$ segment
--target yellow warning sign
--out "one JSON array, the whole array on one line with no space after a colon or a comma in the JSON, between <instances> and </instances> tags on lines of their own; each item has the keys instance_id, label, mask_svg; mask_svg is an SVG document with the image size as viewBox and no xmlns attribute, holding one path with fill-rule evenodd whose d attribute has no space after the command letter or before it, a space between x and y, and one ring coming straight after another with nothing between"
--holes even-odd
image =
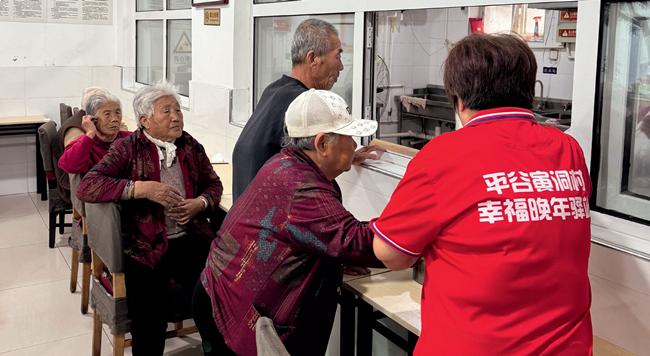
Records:
<instances>
[{"instance_id":1,"label":"yellow warning sign","mask_svg":"<svg viewBox=\"0 0 650 356\"><path fill-rule=\"evenodd\" d=\"M185 32L183 32L176 46L175 45L174 53L191 53L192 46L190 41L189 38Z\"/></svg>"}]
</instances>

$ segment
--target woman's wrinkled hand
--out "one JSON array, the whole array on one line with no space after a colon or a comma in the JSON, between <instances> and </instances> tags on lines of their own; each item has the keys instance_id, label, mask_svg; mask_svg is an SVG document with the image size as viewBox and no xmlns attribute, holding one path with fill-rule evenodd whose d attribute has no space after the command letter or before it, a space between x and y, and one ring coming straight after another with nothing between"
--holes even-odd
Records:
<instances>
[{"instance_id":1,"label":"woman's wrinkled hand","mask_svg":"<svg viewBox=\"0 0 650 356\"><path fill-rule=\"evenodd\" d=\"M168 215L172 220L176 221L178 225L183 225L187 224L190 220L204 209L204 205L203 201L199 198L192 199L185 199L175 206L171 207L169 210Z\"/></svg>"},{"instance_id":2,"label":"woman's wrinkled hand","mask_svg":"<svg viewBox=\"0 0 650 356\"><path fill-rule=\"evenodd\" d=\"M86 135L90 138L94 138L97 132L97 130L94 121L94 117L89 115L84 115L82 119L82 123L81 124L82 128Z\"/></svg>"},{"instance_id":3,"label":"woman's wrinkled hand","mask_svg":"<svg viewBox=\"0 0 650 356\"><path fill-rule=\"evenodd\" d=\"M155 202L166 208L173 207L181 203L184 199L177 190L166 184L154 181L136 181L134 186L135 192L135 198L144 198Z\"/></svg>"},{"instance_id":4,"label":"woman's wrinkled hand","mask_svg":"<svg viewBox=\"0 0 650 356\"><path fill-rule=\"evenodd\" d=\"M353 162L351 162L355 165L359 165L368 159L378 160L386 150L379 146L373 145L369 145L371 146L366 146L361 148L354 153Z\"/></svg>"}]
</instances>

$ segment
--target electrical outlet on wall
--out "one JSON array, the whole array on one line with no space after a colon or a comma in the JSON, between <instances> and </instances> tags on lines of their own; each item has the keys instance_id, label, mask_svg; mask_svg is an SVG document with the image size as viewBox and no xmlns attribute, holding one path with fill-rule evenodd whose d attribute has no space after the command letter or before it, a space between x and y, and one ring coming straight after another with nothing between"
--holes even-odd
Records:
<instances>
[{"instance_id":1,"label":"electrical outlet on wall","mask_svg":"<svg viewBox=\"0 0 650 356\"><path fill-rule=\"evenodd\" d=\"M559 58L559 50L555 49L551 49L549 53L549 59L552 61L557 61Z\"/></svg>"}]
</instances>

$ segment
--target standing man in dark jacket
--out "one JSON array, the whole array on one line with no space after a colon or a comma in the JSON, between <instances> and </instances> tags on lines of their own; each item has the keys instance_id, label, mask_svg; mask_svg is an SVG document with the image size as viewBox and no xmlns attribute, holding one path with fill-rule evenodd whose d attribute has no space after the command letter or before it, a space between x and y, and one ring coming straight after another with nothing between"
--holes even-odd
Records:
<instances>
[{"instance_id":1,"label":"standing man in dark jacket","mask_svg":"<svg viewBox=\"0 0 650 356\"><path fill-rule=\"evenodd\" d=\"M272 83L264 90L255 110L244 128L235 145L233 153L233 197L235 201L241 195L263 164L272 156L279 152L281 148L281 141L284 134L284 117L287 107L299 94L312 88L327 90L331 89L344 67L341 61L341 42L336 29L328 22L317 19L309 19L302 22L298 27L294 35L291 51L292 63L291 76L284 75L279 79Z\"/></svg>"}]
</instances>

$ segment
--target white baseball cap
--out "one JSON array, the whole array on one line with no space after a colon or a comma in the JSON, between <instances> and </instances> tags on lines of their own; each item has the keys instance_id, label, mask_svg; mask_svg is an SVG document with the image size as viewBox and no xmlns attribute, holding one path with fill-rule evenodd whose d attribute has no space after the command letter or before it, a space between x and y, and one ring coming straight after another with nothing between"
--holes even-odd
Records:
<instances>
[{"instance_id":1,"label":"white baseball cap","mask_svg":"<svg viewBox=\"0 0 650 356\"><path fill-rule=\"evenodd\" d=\"M297 138L314 136L319 133L334 133L349 136L369 136L375 133L378 125L376 121L372 120L355 119L351 116L349 108L344 99L332 91L311 89L297 96L289 106L285 115L285 123L287 130L289 136Z\"/></svg>"}]
</instances>

